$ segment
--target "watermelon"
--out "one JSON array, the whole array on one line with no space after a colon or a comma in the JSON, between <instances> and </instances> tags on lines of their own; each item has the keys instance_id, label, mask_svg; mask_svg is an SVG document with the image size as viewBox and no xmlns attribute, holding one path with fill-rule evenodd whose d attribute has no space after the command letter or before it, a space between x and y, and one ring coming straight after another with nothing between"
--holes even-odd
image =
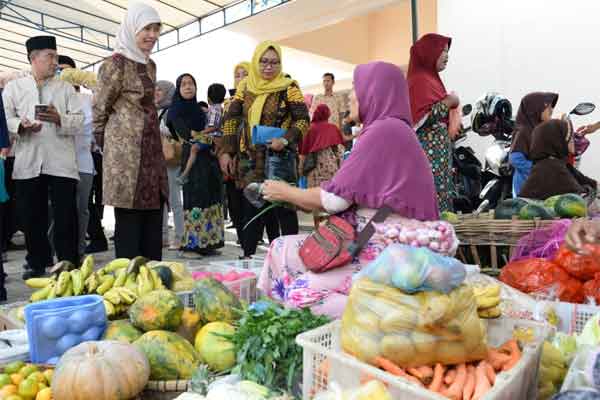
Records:
<instances>
[{"instance_id":1,"label":"watermelon","mask_svg":"<svg viewBox=\"0 0 600 400\"><path fill-rule=\"evenodd\" d=\"M237 310L241 310L241 304L236 296L220 282L212 278L206 277L195 282L193 292L194 303L196 310L201 316L204 323L219 321L226 322L231 322L237 319Z\"/></svg>"},{"instance_id":2,"label":"watermelon","mask_svg":"<svg viewBox=\"0 0 600 400\"><path fill-rule=\"evenodd\" d=\"M555 209L555 206L557 202L561 197L563 195L557 195L547 198L544 202L544 206L551 209Z\"/></svg>"},{"instance_id":3,"label":"watermelon","mask_svg":"<svg viewBox=\"0 0 600 400\"><path fill-rule=\"evenodd\" d=\"M127 320L118 320L109 322L109 323L101 340L114 340L123 342L128 343L132 343L141 337L143 333L131 324L131 322Z\"/></svg>"},{"instance_id":4,"label":"watermelon","mask_svg":"<svg viewBox=\"0 0 600 400\"><path fill-rule=\"evenodd\" d=\"M183 310L183 303L176 294L168 290L157 290L149 293L138 299L129 309L129 316L131 321L134 326L146 332L154 330L168 330L175 331L181 325Z\"/></svg>"},{"instance_id":5,"label":"watermelon","mask_svg":"<svg viewBox=\"0 0 600 400\"><path fill-rule=\"evenodd\" d=\"M518 216L521 209L528 204L525 200L517 198L513 199L507 199L501 202L496 208L494 212L494 219L501 220L510 220L514 216Z\"/></svg>"},{"instance_id":6,"label":"watermelon","mask_svg":"<svg viewBox=\"0 0 600 400\"><path fill-rule=\"evenodd\" d=\"M171 290L173 286L173 274L171 270L171 269L166 266L162 265L158 265L153 268L158 274L163 284L167 289Z\"/></svg>"},{"instance_id":7,"label":"watermelon","mask_svg":"<svg viewBox=\"0 0 600 400\"><path fill-rule=\"evenodd\" d=\"M524 220L532 220L538 218L544 220L551 220L553 217L551 211L547 209L542 206L534 204L527 204L520 210L519 215L519 219Z\"/></svg>"},{"instance_id":8,"label":"watermelon","mask_svg":"<svg viewBox=\"0 0 600 400\"><path fill-rule=\"evenodd\" d=\"M198 355L192 344L179 335L173 332L158 330L148 332L143 335L134 343L146 356L150 364L150 379L162 381L182 379L186 380L191 378L193 373L199 365L200 360Z\"/></svg>"},{"instance_id":9,"label":"watermelon","mask_svg":"<svg viewBox=\"0 0 600 400\"><path fill-rule=\"evenodd\" d=\"M564 194L558 199L555 204L555 211L560 217L567 218L585 217L587 214L587 205L585 200L580 196L576 194Z\"/></svg>"},{"instance_id":10,"label":"watermelon","mask_svg":"<svg viewBox=\"0 0 600 400\"><path fill-rule=\"evenodd\" d=\"M210 369L214 372L220 372L231 368L235 365L236 359L235 347L233 343L225 338L224 335L233 335L236 329L230 324L223 322L211 322L206 325L197 333L195 341L195 347L202 363L207 364Z\"/></svg>"}]
</instances>

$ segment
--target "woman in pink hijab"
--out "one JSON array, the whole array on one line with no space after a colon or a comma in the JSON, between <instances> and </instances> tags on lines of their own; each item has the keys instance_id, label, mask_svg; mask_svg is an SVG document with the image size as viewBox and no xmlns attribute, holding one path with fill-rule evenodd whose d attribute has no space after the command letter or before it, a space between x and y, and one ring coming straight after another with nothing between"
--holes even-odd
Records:
<instances>
[{"instance_id":1,"label":"woman in pink hijab","mask_svg":"<svg viewBox=\"0 0 600 400\"><path fill-rule=\"evenodd\" d=\"M288 202L308 211L322 210L332 214L342 214L361 231L379 207L388 206L395 212L386 219L386 223L401 223L407 219L426 220L435 220L439 218L434 182L429 163L418 141L412 126L407 83L400 69L395 65L381 62L357 66L354 75L354 89L351 95L351 112L353 119L362 123L363 127L351 154L331 180L317 187L306 190L299 189L278 181L267 181L264 185L264 195L267 200ZM319 274L308 271L298 255L299 248L306 235L281 237L272 243L259 280L259 287L265 293L290 306L303 307L310 306L314 312L339 317L344 309L353 274L365 264L377 257L385 248L385 244L371 240L363 249L355 263Z\"/></svg>"}]
</instances>

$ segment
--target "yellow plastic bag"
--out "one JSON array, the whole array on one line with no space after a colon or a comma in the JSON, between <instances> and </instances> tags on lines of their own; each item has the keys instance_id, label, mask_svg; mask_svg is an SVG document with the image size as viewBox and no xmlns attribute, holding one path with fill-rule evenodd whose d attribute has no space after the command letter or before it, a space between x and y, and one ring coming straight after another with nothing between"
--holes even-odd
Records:
<instances>
[{"instance_id":1,"label":"yellow plastic bag","mask_svg":"<svg viewBox=\"0 0 600 400\"><path fill-rule=\"evenodd\" d=\"M363 361L375 364L376 357L383 357L402 367L413 367L434 364L438 362L444 364L456 364L484 359L487 354L485 325L478 316L476 303L471 286L462 285L446 295L438 292L422 292L410 295L391 287L379 284L365 278L354 282L342 320L341 340L344 351L355 356Z\"/></svg>"}]
</instances>

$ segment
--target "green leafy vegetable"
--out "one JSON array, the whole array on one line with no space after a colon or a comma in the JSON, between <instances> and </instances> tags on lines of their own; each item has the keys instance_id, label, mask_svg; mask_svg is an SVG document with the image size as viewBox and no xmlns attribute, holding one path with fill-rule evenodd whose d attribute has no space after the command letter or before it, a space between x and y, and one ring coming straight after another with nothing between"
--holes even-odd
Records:
<instances>
[{"instance_id":1,"label":"green leafy vegetable","mask_svg":"<svg viewBox=\"0 0 600 400\"><path fill-rule=\"evenodd\" d=\"M234 343L237 355L237 365L233 372L240 374L242 379L256 382L273 390L280 390L286 387L288 392L293 392L295 383L300 380L302 373L302 348L295 343L295 338L299 334L326 324L330 320L323 316L316 316L308 309L284 309L274 304L268 307L252 308L245 311L234 334L228 338Z\"/></svg>"}]
</instances>

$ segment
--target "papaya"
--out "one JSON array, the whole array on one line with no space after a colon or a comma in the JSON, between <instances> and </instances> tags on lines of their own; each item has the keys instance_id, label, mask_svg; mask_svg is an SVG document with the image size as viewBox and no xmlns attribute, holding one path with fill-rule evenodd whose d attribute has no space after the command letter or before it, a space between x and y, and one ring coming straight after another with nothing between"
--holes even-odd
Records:
<instances>
[{"instance_id":1,"label":"papaya","mask_svg":"<svg viewBox=\"0 0 600 400\"><path fill-rule=\"evenodd\" d=\"M570 218L585 217L587 214L587 205L584 199L580 196L576 194L567 194L561 196L557 199L555 204L554 209L559 216L565 218Z\"/></svg>"},{"instance_id":2,"label":"papaya","mask_svg":"<svg viewBox=\"0 0 600 400\"><path fill-rule=\"evenodd\" d=\"M544 207L536 204L526 204L519 212L519 219L524 220L532 220L538 218L542 220L550 220L553 218L552 214L554 214Z\"/></svg>"}]
</instances>

